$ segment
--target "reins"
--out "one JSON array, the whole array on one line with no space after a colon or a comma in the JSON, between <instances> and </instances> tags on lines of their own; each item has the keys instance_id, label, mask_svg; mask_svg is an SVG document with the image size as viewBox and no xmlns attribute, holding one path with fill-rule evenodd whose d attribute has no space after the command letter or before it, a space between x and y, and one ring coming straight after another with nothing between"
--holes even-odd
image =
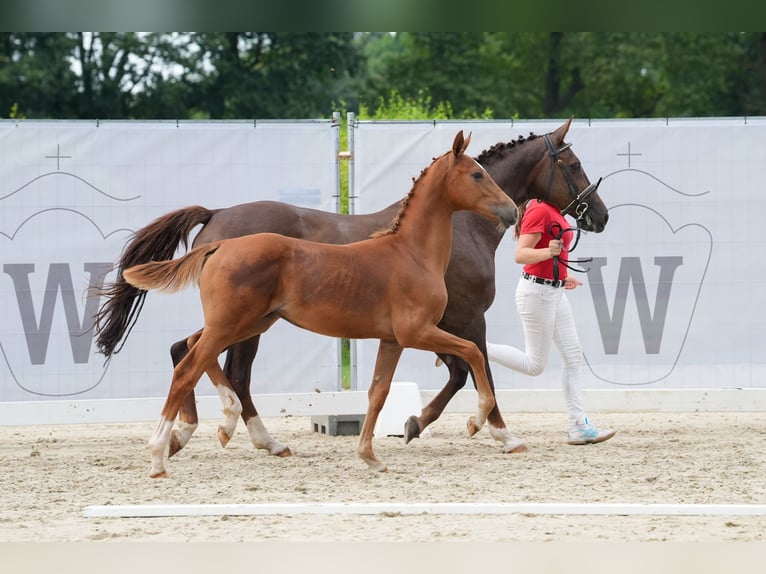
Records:
<instances>
[{"instance_id":1,"label":"reins","mask_svg":"<svg viewBox=\"0 0 766 574\"><path fill-rule=\"evenodd\" d=\"M575 249L580 239L581 229L578 227L570 227L564 228L557 222L552 222L549 228L549 232L554 239L561 240L565 232L575 232L575 240L573 245L568 251L569 254ZM553 270L554 280L559 281L559 268L560 256L553 256ZM571 266L570 261L566 260L561 263L569 269L576 272L585 273L589 271L590 267L583 269L579 269ZM594 258L590 257L576 260L571 262L578 265L591 262Z\"/></svg>"}]
</instances>

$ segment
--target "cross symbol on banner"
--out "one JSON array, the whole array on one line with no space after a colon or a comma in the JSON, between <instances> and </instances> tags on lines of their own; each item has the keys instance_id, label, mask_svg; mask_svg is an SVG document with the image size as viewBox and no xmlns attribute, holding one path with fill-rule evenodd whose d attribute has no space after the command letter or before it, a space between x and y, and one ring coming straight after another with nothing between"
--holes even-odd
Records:
<instances>
[{"instance_id":1,"label":"cross symbol on banner","mask_svg":"<svg viewBox=\"0 0 766 574\"><path fill-rule=\"evenodd\" d=\"M628 167L632 166L631 165L631 157L634 156L640 156L644 154L640 153L631 153L631 144L629 140L628 143L628 152L626 153L618 153L615 155L620 156L627 156L628 158Z\"/></svg>"},{"instance_id":2,"label":"cross symbol on banner","mask_svg":"<svg viewBox=\"0 0 766 574\"><path fill-rule=\"evenodd\" d=\"M49 155L44 157L49 158L55 158L57 161L57 171L60 170L60 159L65 158L70 158L73 156L65 155L60 155L60 146L61 145L57 144L57 154L55 155Z\"/></svg>"}]
</instances>

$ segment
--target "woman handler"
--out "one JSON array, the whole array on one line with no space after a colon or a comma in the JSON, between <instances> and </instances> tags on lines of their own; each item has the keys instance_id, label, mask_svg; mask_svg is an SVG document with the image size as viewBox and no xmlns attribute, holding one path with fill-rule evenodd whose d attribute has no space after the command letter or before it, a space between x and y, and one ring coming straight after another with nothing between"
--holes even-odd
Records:
<instances>
[{"instance_id":1,"label":"woman handler","mask_svg":"<svg viewBox=\"0 0 766 574\"><path fill-rule=\"evenodd\" d=\"M562 358L562 383L569 420L568 444L579 445L602 442L614 436L617 431L597 428L589 421L583 406L580 380L584 362L582 348L577 332L573 314L566 292L583 284L567 273L567 256L573 234L565 218L556 207L544 201L532 200L520 208L521 216L516 226L517 247L515 254L515 262L525 265L516 292L517 309L524 325L525 351L506 345L487 343L488 360L519 372L534 376L540 375L545 368L551 343L555 344Z\"/></svg>"}]
</instances>

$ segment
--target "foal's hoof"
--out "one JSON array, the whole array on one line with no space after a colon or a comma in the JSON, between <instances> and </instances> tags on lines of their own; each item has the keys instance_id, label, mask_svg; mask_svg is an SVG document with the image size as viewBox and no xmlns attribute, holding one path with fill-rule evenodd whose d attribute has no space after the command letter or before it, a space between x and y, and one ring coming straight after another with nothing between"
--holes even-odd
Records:
<instances>
[{"instance_id":1,"label":"foal's hoof","mask_svg":"<svg viewBox=\"0 0 766 574\"><path fill-rule=\"evenodd\" d=\"M371 470L375 472L384 473L388 472L388 469L386 465L378 461L374 462L367 462L368 465Z\"/></svg>"},{"instance_id":2,"label":"foal's hoof","mask_svg":"<svg viewBox=\"0 0 766 574\"><path fill-rule=\"evenodd\" d=\"M404 428L404 432L405 444L409 443L413 438L419 438L421 431L419 422L417 417L412 416L407 419Z\"/></svg>"},{"instance_id":3,"label":"foal's hoof","mask_svg":"<svg viewBox=\"0 0 766 574\"><path fill-rule=\"evenodd\" d=\"M509 454L516 454L528 452L528 448L526 444L522 443L515 446L511 445L506 445L503 450L504 453Z\"/></svg>"},{"instance_id":4,"label":"foal's hoof","mask_svg":"<svg viewBox=\"0 0 766 574\"><path fill-rule=\"evenodd\" d=\"M226 432L223 428L219 426L217 434L220 443L222 447L226 447L226 446L230 440L232 435Z\"/></svg>"},{"instance_id":5,"label":"foal's hoof","mask_svg":"<svg viewBox=\"0 0 766 574\"><path fill-rule=\"evenodd\" d=\"M477 425L475 416L470 416L467 423L467 428L468 432L471 437L475 435L481 428L481 427Z\"/></svg>"},{"instance_id":6,"label":"foal's hoof","mask_svg":"<svg viewBox=\"0 0 766 574\"><path fill-rule=\"evenodd\" d=\"M373 455L372 457L365 456L360 458L365 462L372 471L383 473L388 471L387 466L379 460Z\"/></svg>"},{"instance_id":7,"label":"foal's hoof","mask_svg":"<svg viewBox=\"0 0 766 574\"><path fill-rule=\"evenodd\" d=\"M276 453L274 453L274 455L281 458L285 458L293 456L293 454L290 448L286 447L280 451Z\"/></svg>"}]
</instances>

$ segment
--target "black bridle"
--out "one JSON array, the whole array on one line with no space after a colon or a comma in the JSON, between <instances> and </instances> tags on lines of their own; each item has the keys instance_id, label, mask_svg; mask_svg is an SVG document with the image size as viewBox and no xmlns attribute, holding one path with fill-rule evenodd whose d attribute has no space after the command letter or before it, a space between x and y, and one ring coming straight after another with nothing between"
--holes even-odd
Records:
<instances>
[{"instance_id":1,"label":"black bridle","mask_svg":"<svg viewBox=\"0 0 766 574\"><path fill-rule=\"evenodd\" d=\"M572 146L571 142L558 149L554 146L549 133L543 136L548 152L548 154L552 161L547 195L552 187L556 165L560 168L563 176L567 184L572 200L565 208L561 210L561 215L573 215L578 222L583 219L589 207L585 200L589 196L597 190L602 179L601 177L595 184L591 183L579 193L571 174L564 162L560 157L560 153ZM569 212L574 206L574 213Z\"/></svg>"},{"instance_id":2,"label":"black bridle","mask_svg":"<svg viewBox=\"0 0 766 574\"><path fill-rule=\"evenodd\" d=\"M561 240L564 234L570 231L575 233L574 243L569 250L569 254L573 251L579 242L581 230L578 223L583 219L589 207L585 199L599 188L602 177L595 184L591 183L579 193L571 174L560 156L561 152L572 146L571 142L558 149L554 146L549 134L545 134L543 138L552 162L547 195L552 188L556 165L560 168L570 193L572 200L565 208L560 210L562 217L568 214L574 216L578 225L574 227L563 228L559 223L553 222L550 227L549 232L554 239ZM553 270L554 280L559 280L559 256L553 256ZM579 269L569 266L569 261L563 261L564 266L575 272L587 272L591 268ZM572 262L578 265L592 261L592 258L580 259ZM569 212L574 206L574 213Z\"/></svg>"}]
</instances>

